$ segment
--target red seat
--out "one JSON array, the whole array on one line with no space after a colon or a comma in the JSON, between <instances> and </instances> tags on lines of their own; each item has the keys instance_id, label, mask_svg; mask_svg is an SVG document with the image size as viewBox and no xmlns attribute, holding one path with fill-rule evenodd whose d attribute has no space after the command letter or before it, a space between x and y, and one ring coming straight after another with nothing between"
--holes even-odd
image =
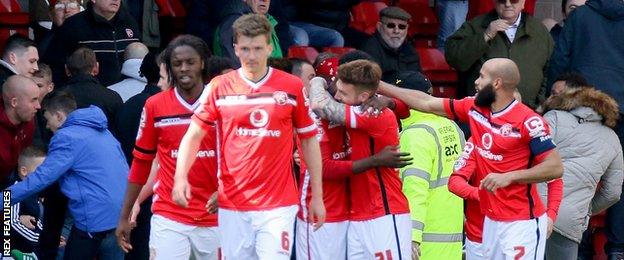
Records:
<instances>
[{"instance_id":1,"label":"red seat","mask_svg":"<svg viewBox=\"0 0 624 260\"><path fill-rule=\"evenodd\" d=\"M416 48L436 48L436 38L432 36L426 37L420 37L416 36L418 37L414 37L413 41L414 41L412 45Z\"/></svg>"},{"instance_id":2,"label":"red seat","mask_svg":"<svg viewBox=\"0 0 624 260\"><path fill-rule=\"evenodd\" d=\"M325 47L324 49L323 47L323 52L326 52L333 53L339 56L343 55L343 54L357 49L349 47Z\"/></svg>"},{"instance_id":3,"label":"red seat","mask_svg":"<svg viewBox=\"0 0 624 260\"><path fill-rule=\"evenodd\" d=\"M318 51L312 47L304 46L291 46L288 51L288 58L297 58L306 60L310 62L310 63L314 63L314 61L318 55Z\"/></svg>"},{"instance_id":4,"label":"red seat","mask_svg":"<svg viewBox=\"0 0 624 260\"><path fill-rule=\"evenodd\" d=\"M0 0L0 52L3 51L4 45L6 44L6 40L12 35L16 33L21 34L26 37L28 36L29 18L29 13L25 12L21 12L20 4L15 0Z\"/></svg>"},{"instance_id":5,"label":"red seat","mask_svg":"<svg viewBox=\"0 0 624 260\"><path fill-rule=\"evenodd\" d=\"M420 58L420 63L424 74L431 80L432 84L436 85L436 83L449 84L453 85L457 83L457 75L455 71L450 67L446 61L442 52L437 49L433 48L416 48Z\"/></svg>"},{"instance_id":6,"label":"red seat","mask_svg":"<svg viewBox=\"0 0 624 260\"><path fill-rule=\"evenodd\" d=\"M432 89L432 95L436 97L447 98L456 98L456 93L457 91L456 86L433 86Z\"/></svg>"},{"instance_id":7,"label":"red seat","mask_svg":"<svg viewBox=\"0 0 624 260\"><path fill-rule=\"evenodd\" d=\"M387 7L387 4L383 2L362 2L357 5L353 6L351 10L351 14L350 27L368 34L371 35L376 31L376 25L379 20L379 13L383 8Z\"/></svg>"},{"instance_id":8,"label":"red seat","mask_svg":"<svg viewBox=\"0 0 624 260\"><path fill-rule=\"evenodd\" d=\"M186 11L184 7L180 1L176 0L156 0L156 3L159 9L158 11L158 15L162 17L162 16L173 17L186 17Z\"/></svg>"},{"instance_id":9,"label":"red seat","mask_svg":"<svg viewBox=\"0 0 624 260\"><path fill-rule=\"evenodd\" d=\"M403 9L410 14L412 18L409 23L408 35L413 36L413 35L422 36L433 36L437 35L439 28L439 22L432 8L429 7L428 4L416 3L411 3L399 2L399 7Z\"/></svg>"}]
</instances>

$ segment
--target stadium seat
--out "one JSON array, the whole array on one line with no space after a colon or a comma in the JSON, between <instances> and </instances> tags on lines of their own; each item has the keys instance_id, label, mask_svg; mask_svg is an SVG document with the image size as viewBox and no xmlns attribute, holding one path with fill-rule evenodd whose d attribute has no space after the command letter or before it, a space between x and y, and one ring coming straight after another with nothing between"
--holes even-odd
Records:
<instances>
[{"instance_id":1,"label":"stadium seat","mask_svg":"<svg viewBox=\"0 0 624 260\"><path fill-rule=\"evenodd\" d=\"M288 51L288 58L298 58L306 60L310 62L310 63L314 63L314 61L318 55L318 52L315 48L307 46L291 46Z\"/></svg>"},{"instance_id":2,"label":"stadium seat","mask_svg":"<svg viewBox=\"0 0 624 260\"><path fill-rule=\"evenodd\" d=\"M343 54L357 49L349 47L325 47L324 49L323 47L323 52L328 52L333 53L339 56Z\"/></svg>"},{"instance_id":3,"label":"stadium seat","mask_svg":"<svg viewBox=\"0 0 624 260\"><path fill-rule=\"evenodd\" d=\"M429 36L429 37L424 36L422 37L415 37L411 40L413 40L413 47L418 48L436 48L436 38L434 37Z\"/></svg>"},{"instance_id":4,"label":"stadium seat","mask_svg":"<svg viewBox=\"0 0 624 260\"><path fill-rule=\"evenodd\" d=\"M451 84L453 85L457 83L457 75L455 71L450 67L446 61L442 52L437 49L433 48L416 48L420 58L420 62L423 72L431 81L433 85L440 84Z\"/></svg>"},{"instance_id":5,"label":"stadium seat","mask_svg":"<svg viewBox=\"0 0 624 260\"><path fill-rule=\"evenodd\" d=\"M3 49L7 39L13 34L18 33L28 37L29 15L27 12L22 12L19 4L17 0L0 0L0 53Z\"/></svg>"},{"instance_id":6,"label":"stadium seat","mask_svg":"<svg viewBox=\"0 0 624 260\"><path fill-rule=\"evenodd\" d=\"M412 18L409 24L408 35L413 36L436 36L438 32L439 28L439 22L432 8L429 7L428 4L417 3L407 3L400 0L398 6L403 9L410 14Z\"/></svg>"},{"instance_id":7,"label":"stadium seat","mask_svg":"<svg viewBox=\"0 0 624 260\"><path fill-rule=\"evenodd\" d=\"M447 98L455 98L457 97L456 88L455 86L438 86L434 85L432 88L432 95L436 97Z\"/></svg>"},{"instance_id":8,"label":"stadium seat","mask_svg":"<svg viewBox=\"0 0 624 260\"><path fill-rule=\"evenodd\" d=\"M186 11L184 7L180 1L176 0L156 0L156 3L159 9L158 11L158 15L162 17L164 16L169 17L186 17Z\"/></svg>"},{"instance_id":9,"label":"stadium seat","mask_svg":"<svg viewBox=\"0 0 624 260\"><path fill-rule=\"evenodd\" d=\"M383 8L387 7L387 4L383 2L368 2L364 1L352 7L351 14L350 27L368 34L371 35L375 32L376 28L376 24L379 20L379 13Z\"/></svg>"}]
</instances>

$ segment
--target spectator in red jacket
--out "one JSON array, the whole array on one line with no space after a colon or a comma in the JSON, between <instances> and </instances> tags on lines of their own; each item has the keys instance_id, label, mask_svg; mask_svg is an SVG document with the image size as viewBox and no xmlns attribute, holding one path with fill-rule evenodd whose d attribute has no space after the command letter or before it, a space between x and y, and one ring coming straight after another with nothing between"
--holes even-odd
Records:
<instances>
[{"instance_id":1,"label":"spectator in red jacket","mask_svg":"<svg viewBox=\"0 0 624 260\"><path fill-rule=\"evenodd\" d=\"M7 177L15 170L19 153L25 148L29 146L32 142L34 130L34 117L36 113L40 108L39 93L38 87L34 81L27 77L19 75L14 75L9 77L3 86L0 110L0 144L0 178L0 188L6 188L6 183Z\"/></svg>"}]
</instances>

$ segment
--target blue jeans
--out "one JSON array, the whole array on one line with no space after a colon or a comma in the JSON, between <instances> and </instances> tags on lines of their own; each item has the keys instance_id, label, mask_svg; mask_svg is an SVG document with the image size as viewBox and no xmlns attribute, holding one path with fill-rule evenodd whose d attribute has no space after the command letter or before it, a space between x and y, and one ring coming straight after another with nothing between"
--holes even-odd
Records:
<instances>
[{"instance_id":1,"label":"blue jeans","mask_svg":"<svg viewBox=\"0 0 624 260\"><path fill-rule=\"evenodd\" d=\"M439 32L437 38L437 45L438 49L444 51L444 47L446 39L454 33L465 22L468 11L468 0L438 0L436 3L436 8L438 16L440 20L440 25Z\"/></svg>"},{"instance_id":2,"label":"blue jeans","mask_svg":"<svg viewBox=\"0 0 624 260\"><path fill-rule=\"evenodd\" d=\"M607 239L607 243L605 247L605 251L607 254L612 253L619 253L624 252L624 196L621 196L619 201L614 205L610 207L607 211L607 215L605 221L606 226L605 228ZM614 130L620 139L621 145L624 141L624 119L620 119L617 124ZM624 113L619 115L623 117Z\"/></svg>"},{"instance_id":3,"label":"blue jeans","mask_svg":"<svg viewBox=\"0 0 624 260\"><path fill-rule=\"evenodd\" d=\"M332 29L323 27L308 23L298 22L290 22L290 34L293 39L295 45L302 46L325 47L344 47L344 39L342 35L337 31Z\"/></svg>"},{"instance_id":4,"label":"blue jeans","mask_svg":"<svg viewBox=\"0 0 624 260\"><path fill-rule=\"evenodd\" d=\"M64 254L64 260L79 259L95 259L95 257L100 260L115 260L124 259L124 253L121 248L117 245L114 229L102 232L88 233L78 229L74 226L73 226L67 242Z\"/></svg>"}]
</instances>

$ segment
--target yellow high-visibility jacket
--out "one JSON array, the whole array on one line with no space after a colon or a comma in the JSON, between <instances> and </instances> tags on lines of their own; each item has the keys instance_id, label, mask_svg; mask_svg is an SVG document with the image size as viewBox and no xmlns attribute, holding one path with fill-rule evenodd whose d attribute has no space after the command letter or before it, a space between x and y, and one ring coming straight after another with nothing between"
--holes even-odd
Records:
<instances>
[{"instance_id":1,"label":"yellow high-visibility jacket","mask_svg":"<svg viewBox=\"0 0 624 260\"><path fill-rule=\"evenodd\" d=\"M402 168L400 172L402 177L404 194L408 198L412 223L412 241L420 243L421 260L436 259L453 260L462 258L463 219L463 200L450 192L447 185L455 163L462 151L465 141L463 133L454 122L446 118L431 114L411 110L410 117L402 121L403 130L400 135L400 146L402 152L409 152L413 160L413 164Z\"/></svg>"}]
</instances>

